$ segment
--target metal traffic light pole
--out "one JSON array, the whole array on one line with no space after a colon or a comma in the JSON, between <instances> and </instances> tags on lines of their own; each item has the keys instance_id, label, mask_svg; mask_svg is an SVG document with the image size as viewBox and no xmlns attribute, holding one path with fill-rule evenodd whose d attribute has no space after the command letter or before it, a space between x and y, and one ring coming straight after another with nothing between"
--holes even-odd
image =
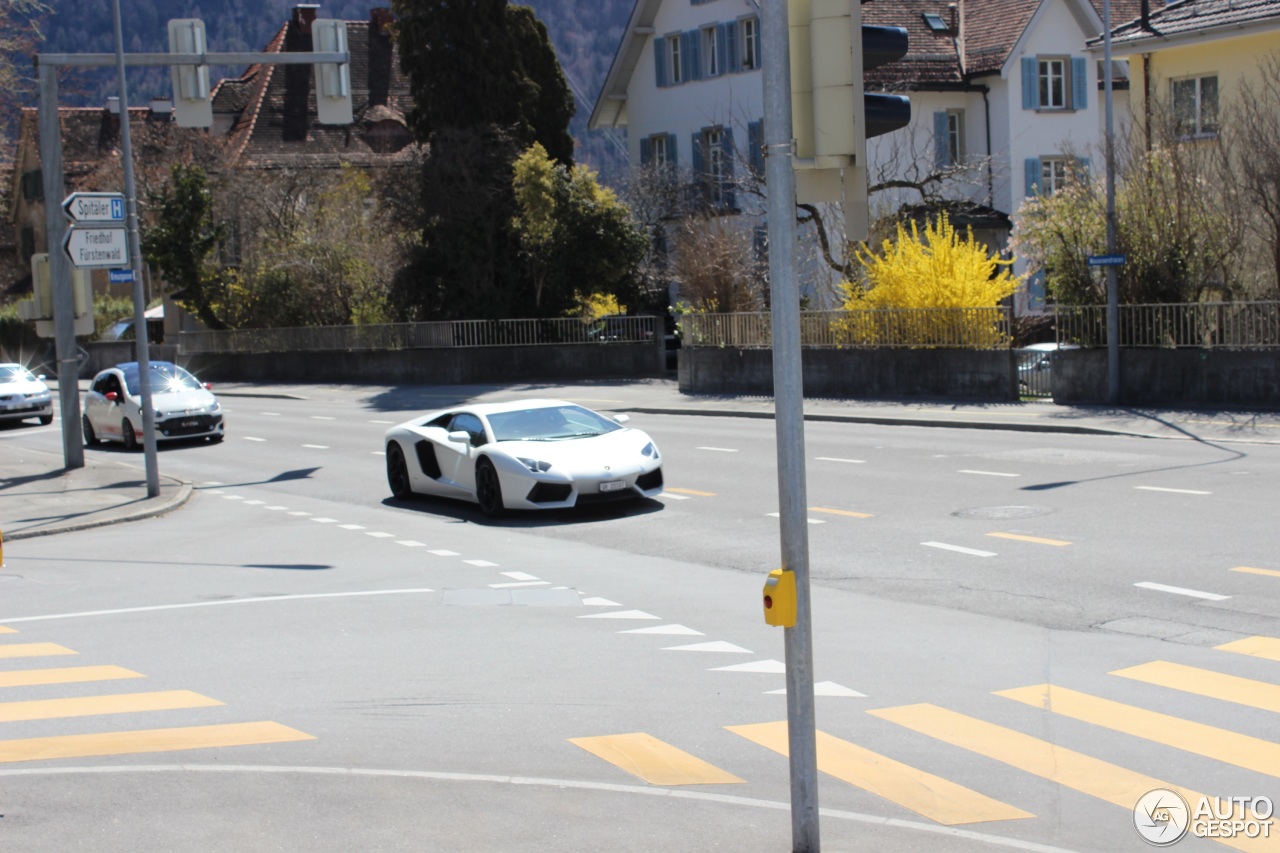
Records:
<instances>
[{"instance_id":1,"label":"metal traffic light pole","mask_svg":"<svg viewBox=\"0 0 1280 853\"><path fill-rule=\"evenodd\" d=\"M763 0L761 28L763 64L764 138L767 195L768 253L771 292L775 417L777 443L782 567L796 576L796 625L784 628L793 853L818 853L820 846L812 650L812 636L805 469L802 372L800 336L800 304L796 259L797 235L795 217L796 181L792 163L793 139L788 9L786 0Z\"/></svg>"}]
</instances>

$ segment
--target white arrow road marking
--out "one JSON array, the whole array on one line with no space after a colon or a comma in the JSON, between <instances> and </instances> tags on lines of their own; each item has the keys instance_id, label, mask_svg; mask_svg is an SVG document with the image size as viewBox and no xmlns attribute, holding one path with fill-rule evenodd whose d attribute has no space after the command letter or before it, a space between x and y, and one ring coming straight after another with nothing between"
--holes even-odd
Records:
<instances>
[{"instance_id":1,"label":"white arrow road marking","mask_svg":"<svg viewBox=\"0 0 1280 853\"><path fill-rule=\"evenodd\" d=\"M1231 596L1212 593L1151 582L1140 582L1133 584L1137 587L1213 601L1221 601L1229 599Z\"/></svg>"},{"instance_id":2,"label":"white arrow road marking","mask_svg":"<svg viewBox=\"0 0 1280 853\"><path fill-rule=\"evenodd\" d=\"M785 673L786 669L783 662L775 660L763 660L759 661L716 668L708 671L721 671L744 672L777 674Z\"/></svg>"},{"instance_id":3,"label":"white arrow road marking","mask_svg":"<svg viewBox=\"0 0 1280 853\"><path fill-rule=\"evenodd\" d=\"M831 681L814 683L814 696L821 696L856 698L866 698L866 695ZM786 687L778 690L766 691L766 695L786 695Z\"/></svg>"},{"instance_id":4,"label":"white arrow road marking","mask_svg":"<svg viewBox=\"0 0 1280 853\"><path fill-rule=\"evenodd\" d=\"M659 619L659 617L649 614L639 610L629 610L625 611L616 611L608 613L591 614L577 617L578 618L622 619L638 620Z\"/></svg>"},{"instance_id":5,"label":"white arrow road marking","mask_svg":"<svg viewBox=\"0 0 1280 853\"><path fill-rule=\"evenodd\" d=\"M618 632L621 633L672 635L697 636L704 636L703 633L679 624L671 624L662 626L654 626L636 629L630 629Z\"/></svg>"},{"instance_id":6,"label":"white arrow road marking","mask_svg":"<svg viewBox=\"0 0 1280 853\"><path fill-rule=\"evenodd\" d=\"M681 651L727 653L752 654L750 650L741 647L724 641L713 641L709 642L665 648L662 650Z\"/></svg>"}]
</instances>

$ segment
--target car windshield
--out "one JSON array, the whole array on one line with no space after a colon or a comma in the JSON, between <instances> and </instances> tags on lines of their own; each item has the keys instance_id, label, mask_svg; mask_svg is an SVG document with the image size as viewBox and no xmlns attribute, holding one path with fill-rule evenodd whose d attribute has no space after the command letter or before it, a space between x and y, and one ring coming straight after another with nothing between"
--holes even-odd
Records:
<instances>
[{"instance_id":1,"label":"car windshield","mask_svg":"<svg viewBox=\"0 0 1280 853\"><path fill-rule=\"evenodd\" d=\"M9 383L27 381L34 381L35 377L29 370L19 365L2 365L0 368L0 383Z\"/></svg>"},{"instance_id":2,"label":"car windshield","mask_svg":"<svg viewBox=\"0 0 1280 853\"><path fill-rule=\"evenodd\" d=\"M201 383L191 374L183 368L164 361L150 364L151 392L157 394L203 389ZM122 366L128 392L132 395L140 394L139 371L136 363Z\"/></svg>"},{"instance_id":3,"label":"car windshield","mask_svg":"<svg viewBox=\"0 0 1280 853\"><path fill-rule=\"evenodd\" d=\"M560 405L489 414L488 419L496 441L548 441L595 436L623 428L615 422L601 415L582 407L571 405Z\"/></svg>"}]
</instances>

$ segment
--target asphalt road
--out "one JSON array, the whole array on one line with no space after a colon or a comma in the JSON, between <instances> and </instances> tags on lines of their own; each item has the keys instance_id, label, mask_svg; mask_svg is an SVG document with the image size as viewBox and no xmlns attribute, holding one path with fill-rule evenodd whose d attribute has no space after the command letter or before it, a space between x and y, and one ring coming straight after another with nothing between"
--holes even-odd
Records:
<instances>
[{"instance_id":1,"label":"asphalt road","mask_svg":"<svg viewBox=\"0 0 1280 853\"><path fill-rule=\"evenodd\" d=\"M782 634L760 619L760 583L778 559L773 425L767 421L635 415L665 452L668 495L639 505L490 522L466 504L390 500L380 457L382 430L409 415L401 400L228 400L227 442L162 448L160 470L197 483L195 499L167 518L13 543L0 590L0 655L0 849L12 850L790 850L788 767L775 748L784 718ZM1217 796L1276 796L1279 575L1268 517L1280 448L813 423L806 429L812 563L825 850L1143 850L1131 803L1161 783ZM100 667L69 683L39 683L52 668ZM1233 841L1240 849L1277 850L1275 838ZM1178 850L1222 849L1188 837Z\"/></svg>"}]
</instances>

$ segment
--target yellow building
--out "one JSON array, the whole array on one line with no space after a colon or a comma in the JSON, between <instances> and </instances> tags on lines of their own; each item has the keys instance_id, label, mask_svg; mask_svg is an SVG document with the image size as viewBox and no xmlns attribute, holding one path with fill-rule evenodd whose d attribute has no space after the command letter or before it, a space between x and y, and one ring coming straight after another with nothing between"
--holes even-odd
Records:
<instances>
[{"instance_id":1,"label":"yellow building","mask_svg":"<svg viewBox=\"0 0 1280 853\"><path fill-rule=\"evenodd\" d=\"M1133 124L1151 141L1155 123L1170 114L1178 137L1203 138L1217 136L1221 111L1239 97L1243 85L1259 87L1266 59L1272 54L1280 62L1280 0L1187 0L1161 8L1152 8L1144 1L1141 16L1112 30L1112 51L1114 59L1129 60L1129 99ZM1095 39L1089 46L1100 52L1103 40Z\"/></svg>"}]
</instances>

